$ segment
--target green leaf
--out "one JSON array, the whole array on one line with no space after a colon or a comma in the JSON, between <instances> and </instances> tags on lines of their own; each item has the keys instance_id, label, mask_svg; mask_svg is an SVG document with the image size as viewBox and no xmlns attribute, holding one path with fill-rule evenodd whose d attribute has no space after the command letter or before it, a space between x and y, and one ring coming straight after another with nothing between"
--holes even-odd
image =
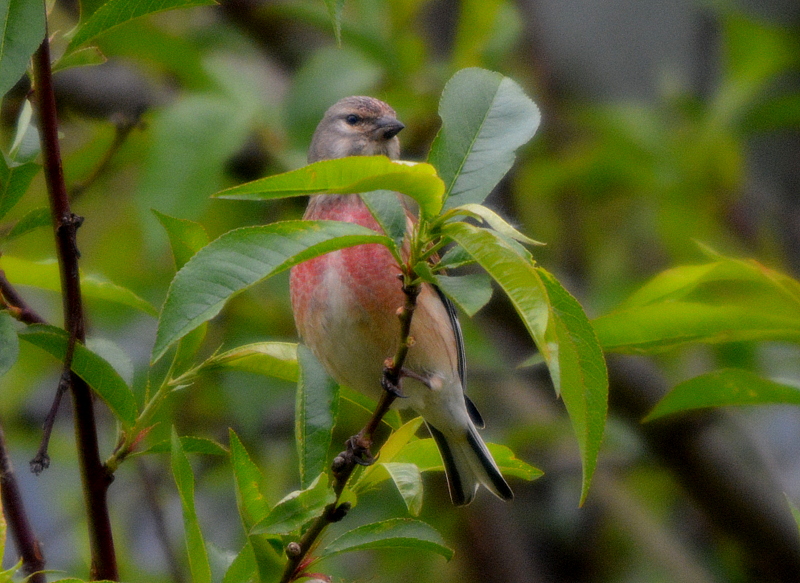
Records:
<instances>
[{"instance_id":1,"label":"green leaf","mask_svg":"<svg viewBox=\"0 0 800 583\"><path fill-rule=\"evenodd\" d=\"M321 553L321 559L346 552L386 548L405 548L435 552L448 560L452 559L453 551L446 546L440 534L426 523L411 519L396 518L380 522L360 526L344 534L330 543Z\"/></svg>"},{"instance_id":2,"label":"green leaf","mask_svg":"<svg viewBox=\"0 0 800 583\"><path fill-rule=\"evenodd\" d=\"M526 236L511 225L499 215L487 207L480 204L466 204L453 208L450 212L453 216L464 215L483 221L493 229L504 236L528 245L545 245L544 243L537 241Z\"/></svg>"},{"instance_id":3,"label":"green leaf","mask_svg":"<svg viewBox=\"0 0 800 583\"><path fill-rule=\"evenodd\" d=\"M51 213L49 208L45 207L42 207L31 210L15 223L4 239L8 241L21 236L41 227L51 226Z\"/></svg>"},{"instance_id":4,"label":"green leaf","mask_svg":"<svg viewBox=\"0 0 800 583\"><path fill-rule=\"evenodd\" d=\"M229 566L222 580L222 583L251 583L260 581L254 552L249 539L242 549Z\"/></svg>"},{"instance_id":5,"label":"green leaf","mask_svg":"<svg viewBox=\"0 0 800 583\"><path fill-rule=\"evenodd\" d=\"M229 452L224 446L210 439L191 436L184 436L180 438L183 452L187 454L213 455L222 456L228 456ZM140 455L158 453L170 453L172 445L171 439L168 440L164 440L144 450L135 452L135 455Z\"/></svg>"},{"instance_id":6,"label":"green leaf","mask_svg":"<svg viewBox=\"0 0 800 583\"><path fill-rule=\"evenodd\" d=\"M396 193L392 191L382 190L362 193L361 198L384 231L395 243L395 254L399 257L399 251L402 247L406 233L408 221L406 209Z\"/></svg>"},{"instance_id":7,"label":"green leaf","mask_svg":"<svg viewBox=\"0 0 800 583\"><path fill-rule=\"evenodd\" d=\"M457 245L454 245L447 250L438 263L437 266L443 268L452 269L466 265L471 265L475 263L475 259L463 248Z\"/></svg>"},{"instance_id":8,"label":"green leaf","mask_svg":"<svg viewBox=\"0 0 800 583\"><path fill-rule=\"evenodd\" d=\"M181 442L173 426L172 433L172 439L171 462L173 474L181 501L188 558L193 583L211 583L212 579L208 556L195 508L194 493L194 479L188 459L182 448Z\"/></svg>"},{"instance_id":9,"label":"green leaf","mask_svg":"<svg viewBox=\"0 0 800 583\"><path fill-rule=\"evenodd\" d=\"M402 463L412 463L418 467L421 472L430 471L445 471L437 446L432 438L409 441L391 461ZM517 458L511 449L504 445L491 443L487 443L488 448L499 468L504 476L512 476L531 481L536 479L543 475L542 471Z\"/></svg>"},{"instance_id":10,"label":"green leaf","mask_svg":"<svg viewBox=\"0 0 800 583\"><path fill-rule=\"evenodd\" d=\"M153 209L151 210L167 232L176 266L178 270L198 251L210 242L208 236L202 225L191 220L175 218Z\"/></svg>"},{"instance_id":11,"label":"green leaf","mask_svg":"<svg viewBox=\"0 0 800 583\"><path fill-rule=\"evenodd\" d=\"M581 306L551 274L540 268L539 272L547 290L552 308L547 334L548 338L557 348L557 364L548 363L555 386L560 391L578 441L583 468L581 504L585 501L596 465L604 432L608 404L608 377L605 361L596 336Z\"/></svg>"},{"instance_id":12,"label":"green leaf","mask_svg":"<svg viewBox=\"0 0 800 583\"><path fill-rule=\"evenodd\" d=\"M376 190L390 190L408 195L419 203L423 217L435 217L441 210L444 185L430 164L391 160L384 156L353 156L316 162L292 171L264 178L224 190L216 194L216 198L243 200L264 200L316 194L347 194L368 192Z\"/></svg>"},{"instance_id":13,"label":"green leaf","mask_svg":"<svg viewBox=\"0 0 800 583\"><path fill-rule=\"evenodd\" d=\"M95 46L89 46L65 54L52 65L52 72L54 73L76 67L104 64L107 60L106 56Z\"/></svg>"},{"instance_id":14,"label":"green leaf","mask_svg":"<svg viewBox=\"0 0 800 583\"><path fill-rule=\"evenodd\" d=\"M46 31L44 2L40 2L28 0L0 0L0 29L2 33L0 40L0 97L4 96L25 73L29 63L30 58L44 40Z\"/></svg>"},{"instance_id":15,"label":"green leaf","mask_svg":"<svg viewBox=\"0 0 800 583\"><path fill-rule=\"evenodd\" d=\"M723 369L692 378L677 385L663 398L645 418L644 421L649 421L679 412L695 409L736 405L791 404L800 405L800 387L765 379L750 371L737 369Z\"/></svg>"},{"instance_id":16,"label":"green leaf","mask_svg":"<svg viewBox=\"0 0 800 583\"><path fill-rule=\"evenodd\" d=\"M306 346L300 344L297 354L300 371L296 397L295 432L299 461L300 480L303 488L309 487L312 480L326 469L333 428L336 420L338 397L338 386Z\"/></svg>"},{"instance_id":17,"label":"green leaf","mask_svg":"<svg viewBox=\"0 0 800 583\"><path fill-rule=\"evenodd\" d=\"M41 167L40 165L32 162L21 164L8 163L4 154L0 153L0 219L2 219L17 203L27 190L33 179Z\"/></svg>"},{"instance_id":18,"label":"green leaf","mask_svg":"<svg viewBox=\"0 0 800 583\"><path fill-rule=\"evenodd\" d=\"M14 324L14 318L6 311L0 311L0 378L14 365L18 357L19 349L18 339Z\"/></svg>"},{"instance_id":19,"label":"green leaf","mask_svg":"<svg viewBox=\"0 0 800 583\"><path fill-rule=\"evenodd\" d=\"M341 45L341 24L342 10L344 6L345 0L325 0L325 2L333 27L336 40L338 45Z\"/></svg>"},{"instance_id":20,"label":"green leaf","mask_svg":"<svg viewBox=\"0 0 800 583\"><path fill-rule=\"evenodd\" d=\"M186 8L204 5L214 4L214 0L109 0L97 9L91 16L77 28L65 52L70 53L80 46L86 43L101 34L121 24L145 15L169 10L177 8Z\"/></svg>"},{"instance_id":21,"label":"green leaf","mask_svg":"<svg viewBox=\"0 0 800 583\"><path fill-rule=\"evenodd\" d=\"M320 473L308 488L290 493L274 507L266 517L251 529L251 534L287 535L295 531L321 514L326 506L336 501L336 496L329 482L327 475Z\"/></svg>"},{"instance_id":22,"label":"green leaf","mask_svg":"<svg viewBox=\"0 0 800 583\"><path fill-rule=\"evenodd\" d=\"M435 275L436 284L450 299L470 317L476 313L488 303L492 296L493 291L490 278L484 273L477 273L460 276Z\"/></svg>"},{"instance_id":23,"label":"green leaf","mask_svg":"<svg viewBox=\"0 0 800 583\"><path fill-rule=\"evenodd\" d=\"M627 299L618 309L592 321L604 350L632 353L647 353L664 351L683 344L695 342L711 343L768 340L800 342L800 283L779 272L769 269L754 261L722 258L709 264L679 267L662 272Z\"/></svg>"},{"instance_id":24,"label":"green leaf","mask_svg":"<svg viewBox=\"0 0 800 583\"><path fill-rule=\"evenodd\" d=\"M33 262L3 254L0 258L0 266L6 273L7 278L16 285L27 285L60 293L60 277L58 265L54 262L42 263ZM81 292L84 297L112 302L130 307L156 317L157 311L151 304L128 289L95 276L81 274Z\"/></svg>"},{"instance_id":25,"label":"green leaf","mask_svg":"<svg viewBox=\"0 0 800 583\"><path fill-rule=\"evenodd\" d=\"M381 462L392 462L396 457L410 441L416 440L415 435L423 421L422 417L416 417L395 430L391 434L382 447L379 453ZM351 488L356 494L360 494L379 482L387 478L387 474L381 472L378 464L366 467L364 470L351 486Z\"/></svg>"},{"instance_id":26,"label":"green leaf","mask_svg":"<svg viewBox=\"0 0 800 583\"><path fill-rule=\"evenodd\" d=\"M108 362L79 343L76 343L73 357L72 370L88 384L106 403L115 416L127 427L134 426L138 412L135 398L131 390L122 378ZM42 349L63 362L66 354L68 335L64 330L51 326L37 324L29 326L18 333L19 338Z\"/></svg>"},{"instance_id":27,"label":"green leaf","mask_svg":"<svg viewBox=\"0 0 800 583\"><path fill-rule=\"evenodd\" d=\"M339 386L340 400L350 403L367 414L371 415L375 409L376 401L365 395L346 386ZM391 409L384 417L382 422L393 429L397 429L403 425L400 414L397 409Z\"/></svg>"},{"instance_id":28,"label":"green leaf","mask_svg":"<svg viewBox=\"0 0 800 583\"><path fill-rule=\"evenodd\" d=\"M215 317L230 298L259 281L311 258L348 246L365 243L389 244L388 238L356 224L332 221L286 221L265 226L247 227L228 232L199 251L176 275L171 284L162 310L152 357L153 363L161 358L170 346L199 325Z\"/></svg>"},{"instance_id":29,"label":"green leaf","mask_svg":"<svg viewBox=\"0 0 800 583\"><path fill-rule=\"evenodd\" d=\"M297 359L297 344L281 342L259 342L238 347L223 353L212 356L188 374L192 375L201 374L211 370L228 369L241 371L278 378L292 382L298 382L299 370Z\"/></svg>"},{"instance_id":30,"label":"green leaf","mask_svg":"<svg viewBox=\"0 0 800 583\"><path fill-rule=\"evenodd\" d=\"M504 239L492 231L461 222L457 222L442 226L442 233L451 238L467 251L487 272L500 286L508 296L539 349L552 364L557 363L557 355L547 342L545 334L547 329L550 309L547 292L539 274L531 261L521 255Z\"/></svg>"},{"instance_id":31,"label":"green leaf","mask_svg":"<svg viewBox=\"0 0 800 583\"><path fill-rule=\"evenodd\" d=\"M270 508L260 489L264 477L245 449L235 432L229 430L231 457L236 488L237 505L244 530L247 534L248 540L251 547L261 580L268 581L275 579L282 568L282 561L270 542L269 537L251 533L252 528L269 514Z\"/></svg>"},{"instance_id":32,"label":"green leaf","mask_svg":"<svg viewBox=\"0 0 800 583\"><path fill-rule=\"evenodd\" d=\"M515 162L515 150L532 139L540 121L540 111L516 83L498 73L476 68L468 68L457 72L448 82L443 91L439 106L439 114L442 119L442 127L431 148L428 161L435 166L445 184L445 208L451 208L469 203L482 203Z\"/></svg>"},{"instance_id":33,"label":"green leaf","mask_svg":"<svg viewBox=\"0 0 800 583\"><path fill-rule=\"evenodd\" d=\"M413 516L419 516L422 508L423 500L423 485L420 470L415 464L408 463L387 462L378 464L386 470L392 479L401 495L408 509L409 513Z\"/></svg>"},{"instance_id":34,"label":"green leaf","mask_svg":"<svg viewBox=\"0 0 800 583\"><path fill-rule=\"evenodd\" d=\"M795 522L797 526L800 532L800 511L790 498L786 494L785 496Z\"/></svg>"}]
</instances>

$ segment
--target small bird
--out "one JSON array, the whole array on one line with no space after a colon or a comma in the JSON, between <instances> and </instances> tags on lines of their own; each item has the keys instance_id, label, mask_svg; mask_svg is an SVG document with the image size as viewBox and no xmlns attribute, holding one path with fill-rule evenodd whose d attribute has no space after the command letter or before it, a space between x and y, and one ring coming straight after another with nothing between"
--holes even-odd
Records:
<instances>
[{"instance_id":1,"label":"small bird","mask_svg":"<svg viewBox=\"0 0 800 583\"><path fill-rule=\"evenodd\" d=\"M397 313L405 301L399 267L390 252L381 244L364 244L329 253L297 265L291 270L290 285L295 322L301 338L336 381L375 398L380 396L382 372L386 360L394 356L399 343L400 325ZM409 406L422 416L441 453L452 501L456 506L471 503L481 483L502 500L512 499L513 494L476 429L484 424L474 404L465 396L465 360L462 336L454 306L435 286L424 283L418 296L410 333L414 340L405 361L401 403ZM371 97L355 96L342 99L328 109L313 135L308 155L309 162L355 155L384 155L392 159L399 159L400 146L397 135L404 127L389 104ZM335 220L356 223L382 233L380 227L358 194L312 196L304 217L308 220Z\"/></svg>"}]
</instances>

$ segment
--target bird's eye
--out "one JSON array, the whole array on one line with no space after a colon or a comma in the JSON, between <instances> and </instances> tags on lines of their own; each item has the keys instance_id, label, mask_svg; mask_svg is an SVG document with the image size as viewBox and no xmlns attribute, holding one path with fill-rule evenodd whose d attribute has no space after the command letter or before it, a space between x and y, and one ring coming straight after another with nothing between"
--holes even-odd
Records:
<instances>
[{"instance_id":1,"label":"bird's eye","mask_svg":"<svg viewBox=\"0 0 800 583\"><path fill-rule=\"evenodd\" d=\"M346 116L345 120L349 125L353 125L357 124L360 120L361 119L358 115L352 114L350 114Z\"/></svg>"}]
</instances>

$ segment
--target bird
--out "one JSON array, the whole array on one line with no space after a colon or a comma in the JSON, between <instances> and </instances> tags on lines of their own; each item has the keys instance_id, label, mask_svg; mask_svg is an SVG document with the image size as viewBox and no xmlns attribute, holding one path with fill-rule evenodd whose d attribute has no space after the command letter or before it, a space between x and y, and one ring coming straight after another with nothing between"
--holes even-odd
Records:
<instances>
[{"instance_id":1,"label":"bird","mask_svg":"<svg viewBox=\"0 0 800 583\"><path fill-rule=\"evenodd\" d=\"M379 244L361 244L322 255L293 266L290 275L290 295L297 330L302 340L336 382L375 398L380 397L383 364L394 355L399 344L400 330L398 311L405 303L400 267L387 248ZM422 416L441 454L451 500L456 506L469 505L482 485L502 500L512 500L513 493L477 430L485 426L480 414L465 392L466 366L462 334L454 304L435 286L423 282L412 318L410 334L413 339L403 369L401 404L408 406ZM405 128L390 105L374 97L352 96L338 101L327 110L314 132L308 152L308 163L350 156L384 155L391 159L399 159L400 145L397 134ZM382 233L381 228L358 194L311 195L304 217L308 220L334 220L356 223Z\"/></svg>"}]
</instances>

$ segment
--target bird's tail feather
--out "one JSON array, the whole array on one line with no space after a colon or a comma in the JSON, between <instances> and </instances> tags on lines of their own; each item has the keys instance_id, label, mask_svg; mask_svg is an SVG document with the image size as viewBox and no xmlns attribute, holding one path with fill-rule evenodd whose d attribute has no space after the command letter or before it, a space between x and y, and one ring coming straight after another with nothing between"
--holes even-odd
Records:
<instances>
[{"instance_id":1,"label":"bird's tail feather","mask_svg":"<svg viewBox=\"0 0 800 583\"><path fill-rule=\"evenodd\" d=\"M470 423L469 427L463 435L447 436L430 424L426 424L437 445L443 460L450 494L453 503L459 506L469 504L474 498L479 486L483 485L499 498L509 500L513 498L513 493L501 473L476 428Z\"/></svg>"}]
</instances>

